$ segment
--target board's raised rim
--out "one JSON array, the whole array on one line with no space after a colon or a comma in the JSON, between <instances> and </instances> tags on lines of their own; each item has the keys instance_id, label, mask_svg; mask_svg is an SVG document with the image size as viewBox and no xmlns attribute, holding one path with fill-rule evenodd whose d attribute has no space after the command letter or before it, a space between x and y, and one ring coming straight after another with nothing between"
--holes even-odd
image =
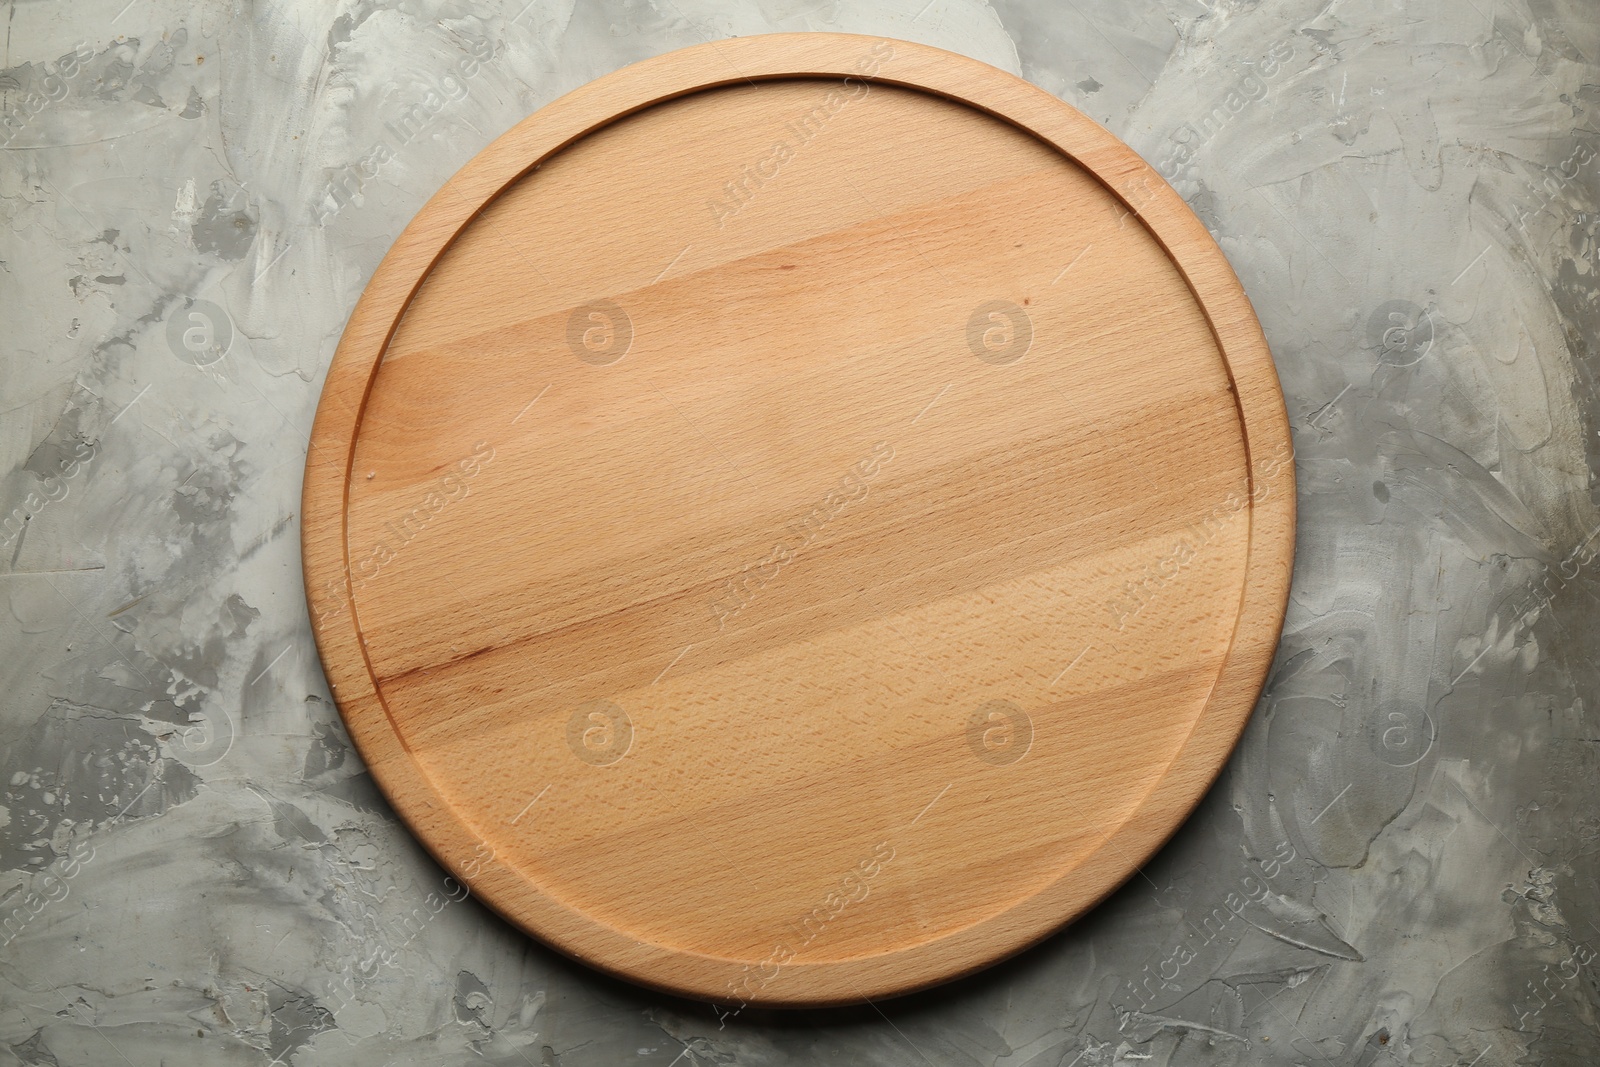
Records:
<instances>
[{"instance_id":1,"label":"board's raised rim","mask_svg":"<svg viewBox=\"0 0 1600 1067\"><path fill-rule=\"evenodd\" d=\"M429 851L496 911L576 959L626 979L668 992L726 1004L744 963L640 942L547 896L484 851L484 841L440 797L398 734L373 678L352 597L345 531L350 471L363 410L383 354L412 295L452 240L502 190L566 145L620 118L666 100L722 85L798 77L844 77L859 73L855 63L875 42L888 41L895 53L874 75L874 81L932 93L976 108L1032 134L1091 172L1144 223L1181 272L1211 326L1232 378L1249 463L1248 552L1234 637L1205 706L1172 762L1128 818L1083 863L1033 896L980 923L892 953L839 961L784 964L782 981L764 987L761 1003L771 1006L824 1006L903 994L969 974L1032 945L1091 908L1137 872L1185 820L1222 769L1257 700L1280 635L1292 567L1295 515L1292 441L1280 386L1260 325L1236 275L1205 227L1153 168L1103 127L1045 91L987 64L936 48L897 39L835 33L784 33L709 42L636 63L574 90L519 123L472 159L433 196L396 240L359 298L329 369L310 438L302 504L303 573L319 652L349 734L390 803ZM331 605L316 592L343 581L343 594Z\"/></svg>"}]
</instances>

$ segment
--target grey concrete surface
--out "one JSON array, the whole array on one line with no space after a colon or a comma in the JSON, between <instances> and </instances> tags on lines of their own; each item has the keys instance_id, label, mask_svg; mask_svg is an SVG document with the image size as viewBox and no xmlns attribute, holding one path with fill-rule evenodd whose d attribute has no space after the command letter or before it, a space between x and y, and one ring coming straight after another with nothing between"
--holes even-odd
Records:
<instances>
[{"instance_id":1,"label":"grey concrete surface","mask_svg":"<svg viewBox=\"0 0 1600 1067\"><path fill-rule=\"evenodd\" d=\"M278 2L0 3L0 1021L0 1064L63 1064L982 1065L986 1067L1270 1065L1586 1065L1599 1062L1600 689L1595 469L1599 450L1600 7L1592 0L1156 0L881 0L601 0L285 0ZM1213 231L1249 290L1273 348L1294 424L1301 515L1292 605L1269 687L1219 784L1166 850L1093 915L1020 958L935 992L845 1011L716 1015L705 1005L648 995L561 959L455 893L379 797L342 730L313 647L299 574L298 489L319 386L348 312L393 237L446 177L497 134L557 95L628 62L698 41L777 30L845 30L931 42L1023 75L1098 119L1159 167ZM342 200L327 191L382 146L385 158ZM428 114L397 134L390 124L415 103Z\"/></svg>"}]
</instances>

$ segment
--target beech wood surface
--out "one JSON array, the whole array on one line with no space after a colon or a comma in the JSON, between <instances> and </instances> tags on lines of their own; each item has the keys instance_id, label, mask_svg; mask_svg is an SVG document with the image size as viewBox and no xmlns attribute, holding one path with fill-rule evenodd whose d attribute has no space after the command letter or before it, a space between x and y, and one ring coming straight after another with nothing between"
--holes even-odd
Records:
<instances>
[{"instance_id":1,"label":"beech wood surface","mask_svg":"<svg viewBox=\"0 0 1600 1067\"><path fill-rule=\"evenodd\" d=\"M608 973L720 1005L820 1005L900 994L974 971L1032 944L1091 908L1136 871L1185 819L1223 765L1256 700L1279 635L1292 563L1295 485L1282 394L1256 318L1224 255L1179 197L1131 150L1067 104L995 68L926 46L845 34L787 34L717 41L630 66L556 100L497 140L444 185L397 240L358 302L329 371L309 450L302 517L306 587L321 656L349 732L386 796L428 849L491 907L549 944Z\"/></svg>"}]
</instances>

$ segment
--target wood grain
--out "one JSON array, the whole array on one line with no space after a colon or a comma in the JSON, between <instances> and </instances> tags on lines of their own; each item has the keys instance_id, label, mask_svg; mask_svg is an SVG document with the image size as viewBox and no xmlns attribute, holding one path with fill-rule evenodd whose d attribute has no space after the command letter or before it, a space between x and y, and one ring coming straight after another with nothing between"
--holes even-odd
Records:
<instances>
[{"instance_id":1,"label":"wood grain","mask_svg":"<svg viewBox=\"0 0 1600 1067\"><path fill-rule=\"evenodd\" d=\"M1049 94L983 64L910 43L829 33L719 41L634 65L561 98L504 135L448 182L397 240L357 305L327 377L306 474L303 538L308 598L324 663L351 734L385 793L426 846L492 907L548 943L611 974L719 1004L826 1005L902 993L977 970L1042 938L1094 905L1134 872L1180 824L1218 772L1254 704L1279 633L1293 556L1293 469L1282 397L1255 315L1221 252L1182 201L1128 147Z\"/></svg>"}]
</instances>

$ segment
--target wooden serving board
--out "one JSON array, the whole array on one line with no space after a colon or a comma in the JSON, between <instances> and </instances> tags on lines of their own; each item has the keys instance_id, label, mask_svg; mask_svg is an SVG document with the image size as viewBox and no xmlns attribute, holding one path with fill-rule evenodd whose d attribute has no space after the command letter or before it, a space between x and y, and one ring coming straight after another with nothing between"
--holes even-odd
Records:
<instances>
[{"instance_id":1,"label":"wooden serving board","mask_svg":"<svg viewBox=\"0 0 1600 1067\"><path fill-rule=\"evenodd\" d=\"M1071 107L1000 70L922 45L864 37L798 33L721 41L634 65L560 98L493 143L434 196L390 250L355 309L328 375L312 438L304 496L304 569L319 647L350 733L394 807L434 855L495 910L555 947L614 975L721 1005L820 1005L899 994L971 972L1038 941L1110 894L1173 833L1220 770L1256 699L1280 629L1293 556L1293 470L1283 401L1261 330L1234 274L1198 219L1135 153Z\"/></svg>"}]
</instances>

